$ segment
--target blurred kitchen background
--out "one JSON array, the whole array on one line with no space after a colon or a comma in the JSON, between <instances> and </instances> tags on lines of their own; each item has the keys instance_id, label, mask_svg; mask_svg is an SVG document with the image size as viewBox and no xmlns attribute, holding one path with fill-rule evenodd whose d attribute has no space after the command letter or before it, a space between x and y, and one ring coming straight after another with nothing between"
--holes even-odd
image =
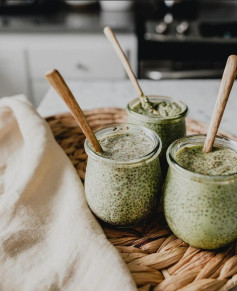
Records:
<instances>
[{"instance_id":1,"label":"blurred kitchen background","mask_svg":"<svg viewBox=\"0 0 237 291\"><path fill-rule=\"evenodd\" d=\"M44 78L44 73L50 68L58 68L67 80L119 80L127 78L122 66L103 33L103 27L109 25L115 32L134 70L139 78L156 80L167 79L220 78L228 55L237 53L237 1L233 0L162 0L112 1L20 0L0 0L0 97L21 93L25 93L37 107L49 87Z\"/></svg>"}]
</instances>

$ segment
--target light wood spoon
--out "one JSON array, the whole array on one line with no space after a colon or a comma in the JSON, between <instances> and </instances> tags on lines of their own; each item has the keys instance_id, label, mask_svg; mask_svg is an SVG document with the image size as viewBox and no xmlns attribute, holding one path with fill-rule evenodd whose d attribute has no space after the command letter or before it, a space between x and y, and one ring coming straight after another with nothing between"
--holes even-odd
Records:
<instances>
[{"instance_id":1,"label":"light wood spoon","mask_svg":"<svg viewBox=\"0 0 237 291\"><path fill-rule=\"evenodd\" d=\"M72 93L63 78L57 70L53 70L46 73L45 76L48 81L51 85L62 98L70 110L73 116L87 138L89 142L95 151L99 153L103 153L102 147L101 146L98 141L85 116Z\"/></svg>"},{"instance_id":2,"label":"light wood spoon","mask_svg":"<svg viewBox=\"0 0 237 291\"><path fill-rule=\"evenodd\" d=\"M150 112L154 114L159 115L159 112L155 109L153 105L149 100L144 94L133 71L124 52L123 51L114 33L111 28L108 26L104 28L104 33L107 38L111 44L118 56L130 80L137 92L140 98L142 107Z\"/></svg>"},{"instance_id":3,"label":"light wood spoon","mask_svg":"<svg viewBox=\"0 0 237 291\"><path fill-rule=\"evenodd\" d=\"M219 91L218 95L212 116L207 135L205 141L203 149L203 152L207 153L211 151L214 143L215 137L218 131L219 126L225 109L233 84L237 74L237 57L236 55L232 55L228 57L228 58L224 71Z\"/></svg>"}]
</instances>

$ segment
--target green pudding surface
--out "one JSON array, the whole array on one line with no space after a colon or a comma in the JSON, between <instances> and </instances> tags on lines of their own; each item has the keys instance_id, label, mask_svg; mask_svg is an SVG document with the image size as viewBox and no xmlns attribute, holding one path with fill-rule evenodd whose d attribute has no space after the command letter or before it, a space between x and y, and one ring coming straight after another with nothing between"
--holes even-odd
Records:
<instances>
[{"instance_id":1,"label":"green pudding surface","mask_svg":"<svg viewBox=\"0 0 237 291\"><path fill-rule=\"evenodd\" d=\"M176 102L172 102L161 101L153 103L154 110L155 109L159 114L160 115L154 114L147 109L143 108L141 102L139 102L132 107L132 110L137 113L148 116L154 116L163 118L166 117L173 117L178 115L182 112L182 108Z\"/></svg>"},{"instance_id":2,"label":"green pudding surface","mask_svg":"<svg viewBox=\"0 0 237 291\"><path fill-rule=\"evenodd\" d=\"M175 158L176 162L184 168L192 172L204 175L216 176L214 175L224 176L235 173L237 172L237 153L232 150L227 148L213 147L212 151L208 153L203 153L203 146L195 146L191 147L185 147L177 153Z\"/></svg>"},{"instance_id":3,"label":"green pudding surface","mask_svg":"<svg viewBox=\"0 0 237 291\"><path fill-rule=\"evenodd\" d=\"M122 133L120 134L116 134L108 136L104 138L99 141L104 151L103 156L110 159L120 161L126 161L142 157L148 154L152 151L154 146L152 142L149 138L144 135L140 134L126 133Z\"/></svg>"}]
</instances>

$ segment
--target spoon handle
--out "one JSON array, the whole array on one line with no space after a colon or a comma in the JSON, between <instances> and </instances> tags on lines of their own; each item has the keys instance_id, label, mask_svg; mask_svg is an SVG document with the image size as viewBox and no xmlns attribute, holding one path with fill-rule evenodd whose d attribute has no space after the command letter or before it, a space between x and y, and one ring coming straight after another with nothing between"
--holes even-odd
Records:
<instances>
[{"instance_id":1,"label":"spoon handle","mask_svg":"<svg viewBox=\"0 0 237 291\"><path fill-rule=\"evenodd\" d=\"M211 151L213 146L215 137L217 133L225 108L237 73L237 57L236 55L232 55L228 57L228 58L224 71L219 91L214 110L206 138L203 149L204 150L202 151L207 153Z\"/></svg>"},{"instance_id":2,"label":"spoon handle","mask_svg":"<svg viewBox=\"0 0 237 291\"><path fill-rule=\"evenodd\" d=\"M57 70L53 70L45 74L45 76L48 81L51 85L62 98L70 110L73 116L85 135L89 141L89 142L96 152L100 153L104 152L103 151L98 141L85 116L83 112L75 99L75 98L67 85L63 78Z\"/></svg>"},{"instance_id":3,"label":"spoon handle","mask_svg":"<svg viewBox=\"0 0 237 291\"><path fill-rule=\"evenodd\" d=\"M104 33L116 52L120 60L124 67L125 71L126 71L129 78L136 90L139 96L143 96L144 95L142 90L132 69L125 54L122 49L116 37L111 28L107 26L107 27L104 28Z\"/></svg>"}]
</instances>

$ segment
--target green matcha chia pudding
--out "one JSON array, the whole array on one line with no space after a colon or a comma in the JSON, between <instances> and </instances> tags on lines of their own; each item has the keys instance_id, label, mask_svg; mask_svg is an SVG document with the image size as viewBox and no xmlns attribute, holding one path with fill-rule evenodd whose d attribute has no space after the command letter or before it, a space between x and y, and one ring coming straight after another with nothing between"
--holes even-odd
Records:
<instances>
[{"instance_id":1,"label":"green matcha chia pudding","mask_svg":"<svg viewBox=\"0 0 237 291\"><path fill-rule=\"evenodd\" d=\"M152 131L144 127L130 124L118 124L105 127L96 132L96 136L104 150L104 154L99 154L93 151L86 139L85 144L85 149L88 155L88 160L85 181L85 190L88 203L92 211L102 220L108 223L119 226L128 226L136 224L149 217L153 212L159 202L161 191L161 173L159 160L159 156L162 146L159 137Z\"/></svg>"},{"instance_id":2,"label":"green matcha chia pudding","mask_svg":"<svg viewBox=\"0 0 237 291\"><path fill-rule=\"evenodd\" d=\"M167 168L165 154L168 147L172 142L186 135L186 129L185 118L188 113L188 107L182 102L176 99L170 97L162 96L148 96L149 101L155 104L155 108L159 113L159 115L155 115L146 110L143 109L139 98L132 100L127 106L128 118L128 122L143 125L151 129L157 133L161 139L162 143L162 148L161 155L160 159L162 168Z\"/></svg>"},{"instance_id":3,"label":"green matcha chia pudding","mask_svg":"<svg viewBox=\"0 0 237 291\"><path fill-rule=\"evenodd\" d=\"M165 216L169 226L174 233L180 238L194 247L206 249L216 249L224 246L230 243L237 238L237 143L226 138L220 137L216 137L212 152L203 154L202 150L205 139L205 135L195 135L193 136L188 136L178 140L171 144L167 151L167 158L169 166L164 188L163 199Z\"/></svg>"}]
</instances>

